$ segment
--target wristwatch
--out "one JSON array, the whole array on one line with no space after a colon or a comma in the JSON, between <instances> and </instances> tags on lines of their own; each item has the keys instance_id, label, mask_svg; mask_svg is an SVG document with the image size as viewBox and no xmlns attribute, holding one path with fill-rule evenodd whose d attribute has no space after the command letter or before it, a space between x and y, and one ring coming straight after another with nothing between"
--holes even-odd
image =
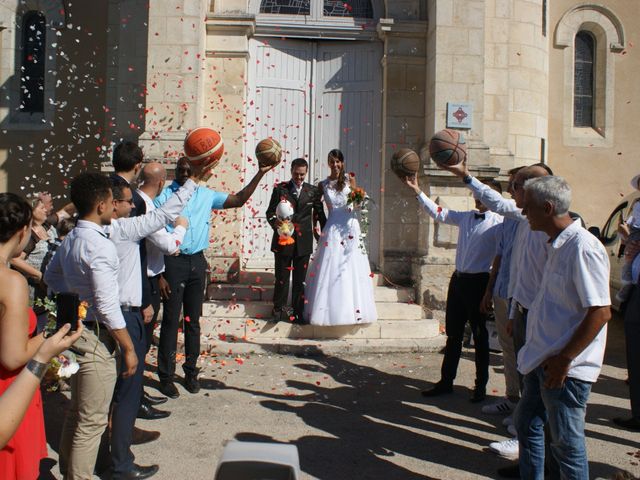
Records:
<instances>
[{"instance_id":1,"label":"wristwatch","mask_svg":"<svg viewBox=\"0 0 640 480\"><path fill-rule=\"evenodd\" d=\"M471 175L466 175L462 178L463 182L463 183L467 184L467 185L471 183L473 178Z\"/></svg>"},{"instance_id":2,"label":"wristwatch","mask_svg":"<svg viewBox=\"0 0 640 480\"><path fill-rule=\"evenodd\" d=\"M47 364L32 359L27 363L26 368L32 373L41 381L47 370Z\"/></svg>"}]
</instances>

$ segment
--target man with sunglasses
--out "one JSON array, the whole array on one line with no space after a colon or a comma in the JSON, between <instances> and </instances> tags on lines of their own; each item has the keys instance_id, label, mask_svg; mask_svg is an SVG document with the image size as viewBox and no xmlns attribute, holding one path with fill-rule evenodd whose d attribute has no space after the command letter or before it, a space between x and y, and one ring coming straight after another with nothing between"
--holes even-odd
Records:
<instances>
[{"instance_id":1,"label":"man with sunglasses","mask_svg":"<svg viewBox=\"0 0 640 480\"><path fill-rule=\"evenodd\" d=\"M128 478L135 474L132 478L147 478L157 471L156 465L146 467L135 465L130 449L135 421L141 404L147 340L142 311L142 285L147 276L140 273L140 252L139 243L150 235L166 226L168 218L178 224L183 224L178 216L196 189L194 181L184 187L185 192L165 203L162 208L133 218L128 218L134 207L133 191L130 187L121 185L112 186L114 209L112 224L105 229L116 246L120 265L118 272L121 309L139 361L135 375L125 379L119 377L114 391L110 448L112 468L112 478ZM167 417L170 413L165 411L155 410L155 418Z\"/></svg>"}]
</instances>

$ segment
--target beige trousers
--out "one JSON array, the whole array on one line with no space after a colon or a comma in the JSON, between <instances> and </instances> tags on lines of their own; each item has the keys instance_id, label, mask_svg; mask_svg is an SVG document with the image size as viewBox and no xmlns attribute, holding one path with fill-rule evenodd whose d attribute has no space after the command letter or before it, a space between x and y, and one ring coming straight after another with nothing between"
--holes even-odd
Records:
<instances>
[{"instance_id":1,"label":"beige trousers","mask_svg":"<svg viewBox=\"0 0 640 480\"><path fill-rule=\"evenodd\" d=\"M117 358L119 350L115 341L104 326L100 325L100 330L98 334L89 328L85 329L73 348L81 354L77 358L80 369L71 379L71 406L67 412L62 432L60 447L60 470L65 480L92 480L101 437L107 427L109 410L117 377Z\"/></svg>"},{"instance_id":2,"label":"beige trousers","mask_svg":"<svg viewBox=\"0 0 640 480\"><path fill-rule=\"evenodd\" d=\"M506 395L511 398L519 398L520 395L519 382L513 338L507 332L506 326L508 322L509 310L509 300L499 297L493 296L495 321L498 334L498 339L502 349L506 389Z\"/></svg>"}]
</instances>

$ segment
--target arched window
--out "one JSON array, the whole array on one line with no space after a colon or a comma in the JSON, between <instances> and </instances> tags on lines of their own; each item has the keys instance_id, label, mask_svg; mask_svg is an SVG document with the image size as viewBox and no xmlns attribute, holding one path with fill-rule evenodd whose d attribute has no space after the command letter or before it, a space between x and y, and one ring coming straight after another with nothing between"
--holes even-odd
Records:
<instances>
[{"instance_id":1,"label":"arched window","mask_svg":"<svg viewBox=\"0 0 640 480\"><path fill-rule=\"evenodd\" d=\"M575 41L574 94L574 126L579 127L593 127L594 123L594 75L595 53L595 40L592 34L586 31L580 31L576 34Z\"/></svg>"},{"instance_id":2,"label":"arched window","mask_svg":"<svg viewBox=\"0 0 640 480\"><path fill-rule=\"evenodd\" d=\"M304 15L310 15L310 0L261 0L260 13L273 14Z\"/></svg>"},{"instance_id":3,"label":"arched window","mask_svg":"<svg viewBox=\"0 0 640 480\"><path fill-rule=\"evenodd\" d=\"M351 0L347 2L343 0L324 0L323 4L322 15L328 17L373 18L374 14L371 0ZM320 15L319 10L312 9L311 0L262 0L260 3L260 14L306 15L311 16Z\"/></svg>"},{"instance_id":4,"label":"arched window","mask_svg":"<svg viewBox=\"0 0 640 480\"><path fill-rule=\"evenodd\" d=\"M343 0L324 0L323 12L325 16L344 17L373 18L373 9L370 0L352 0L347 3Z\"/></svg>"},{"instance_id":5,"label":"arched window","mask_svg":"<svg viewBox=\"0 0 640 480\"><path fill-rule=\"evenodd\" d=\"M22 33L22 57L20 73L20 111L31 113L44 113L45 56L46 42L46 33L45 16L39 11L29 11L23 16Z\"/></svg>"}]
</instances>

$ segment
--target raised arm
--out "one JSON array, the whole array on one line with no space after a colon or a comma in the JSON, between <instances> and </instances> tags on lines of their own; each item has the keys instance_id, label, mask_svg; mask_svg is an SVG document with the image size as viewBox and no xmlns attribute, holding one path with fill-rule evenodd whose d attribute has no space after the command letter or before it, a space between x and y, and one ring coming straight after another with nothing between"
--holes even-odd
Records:
<instances>
[{"instance_id":1,"label":"raised arm","mask_svg":"<svg viewBox=\"0 0 640 480\"><path fill-rule=\"evenodd\" d=\"M439 165L439 167L452 173L462 179L466 186L473 192L473 196L483 204L490 210L501 215L521 221L527 221L526 217L521 213L521 209L516 206L515 201L504 198L500 193L471 176L467 166L466 161L451 166Z\"/></svg>"},{"instance_id":2,"label":"raised arm","mask_svg":"<svg viewBox=\"0 0 640 480\"><path fill-rule=\"evenodd\" d=\"M277 206L280 201L280 194L277 186L273 189L269 205L266 211L266 217L267 221L275 231L277 227L276 222L277 222L276 211Z\"/></svg>"},{"instance_id":3,"label":"raised arm","mask_svg":"<svg viewBox=\"0 0 640 480\"><path fill-rule=\"evenodd\" d=\"M423 208L435 221L457 226L462 220L462 216L461 212L452 211L444 207L440 207L427 196L419 187L416 176L408 176L403 179L403 181L409 188L413 190L417 197L418 201Z\"/></svg>"},{"instance_id":4,"label":"raised arm","mask_svg":"<svg viewBox=\"0 0 640 480\"><path fill-rule=\"evenodd\" d=\"M156 232L175 220L179 215L188 201L196 190L197 186L193 180L188 179L182 187L177 190L161 207L157 208L152 211L140 216L136 217L123 218L112 221L111 229L111 233L118 236L121 240L134 241L138 241Z\"/></svg>"},{"instance_id":5,"label":"raised arm","mask_svg":"<svg viewBox=\"0 0 640 480\"><path fill-rule=\"evenodd\" d=\"M233 208L237 208L245 204L254 192L263 177L269 170L273 169L275 165L271 166L262 166L254 176L248 185L247 185L241 190L235 194L229 194L223 206L224 209Z\"/></svg>"},{"instance_id":6,"label":"raised arm","mask_svg":"<svg viewBox=\"0 0 640 480\"><path fill-rule=\"evenodd\" d=\"M173 255L178 250L180 245L183 241L186 231L186 226L179 224L177 224L172 232L170 232L163 228L146 237L146 239L159 249L164 255ZM188 227L188 221L185 220ZM182 216L177 219L180 220Z\"/></svg>"}]
</instances>

